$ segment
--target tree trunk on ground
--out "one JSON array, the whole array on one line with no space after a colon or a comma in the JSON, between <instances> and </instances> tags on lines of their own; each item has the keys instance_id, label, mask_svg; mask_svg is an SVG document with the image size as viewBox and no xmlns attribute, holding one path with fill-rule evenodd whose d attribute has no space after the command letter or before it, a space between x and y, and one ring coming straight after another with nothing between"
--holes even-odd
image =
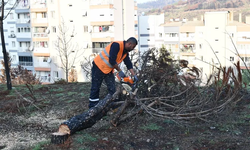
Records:
<instances>
[{"instance_id":1,"label":"tree trunk on ground","mask_svg":"<svg viewBox=\"0 0 250 150\"><path fill-rule=\"evenodd\" d=\"M79 115L77 115L62 123L59 128L58 132L52 134L51 141L51 143L56 144L61 144L65 142L67 140L68 136L73 134L78 131L88 128L92 126L104 116L106 115L106 114L110 109L112 105L110 105L113 100L119 95L120 91L120 89L119 88L113 96L109 94L94 107L90 108L89 110Z\"/></svg>"}]
</instances>

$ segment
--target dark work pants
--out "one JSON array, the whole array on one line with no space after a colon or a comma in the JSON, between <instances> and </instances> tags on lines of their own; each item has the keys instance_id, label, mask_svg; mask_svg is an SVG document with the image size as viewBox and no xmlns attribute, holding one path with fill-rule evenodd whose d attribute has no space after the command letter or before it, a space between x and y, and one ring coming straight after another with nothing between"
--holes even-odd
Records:
<instances>
[{"instance_id":1,"label":"dark work pants","mask_svg":"<svg viewBox=\"0 0 250 150\"><path fill-rule=\"evenodd\" d=\"M106 74L105 74L98 68L94 62L93 61L92 72L92 76L91 91L89 99L90 103L89 107L94 107L91 105L96 105L99 101L99 94L101 85L103 81L104 80L105 80L109 94L113 95L114 94L116 90L115 83L115 79L114 75L112 71L110 73Z\"/></svg>"}]
</instances>

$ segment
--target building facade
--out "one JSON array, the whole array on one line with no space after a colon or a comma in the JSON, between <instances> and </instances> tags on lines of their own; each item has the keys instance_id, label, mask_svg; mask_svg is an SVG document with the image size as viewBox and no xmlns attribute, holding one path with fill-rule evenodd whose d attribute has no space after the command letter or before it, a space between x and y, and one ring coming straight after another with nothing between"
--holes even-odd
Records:
<instances>
[{"instance_id":1,"label":"building facade","mask_svg":"<svg viewBox=\"0 0 250 150\"><path fill-rule=\"evenodd\" d=\"M68 48L73 55L76 50L79 50L77 54L77 59L74 64L69 67L75 69L77 73L77 77L78 81L82 82L87 80L81 66L82 61L94 53L98 53L106 47L110 42L115 41L125 40L131 37L136 37L137 35L136 27L138 23L137 16L137 3L133 0L76 0L72 1L58 0L21 0L17 7L13 10L4 23L5 35L7 50L9 52L12 59L12 66L21 65L34 73L45 83L51 83L61 78L65 79L66 77L62 61L58 52L58 47L56 47L58 41L58 37L62 35L61 28L63 24L66 27L65 32L66 37L70 39L74 48ZM0 59L4 59L1 52ZM7 8L13 6L10 2L10 4ZM73 57L68 60L72 61ZM5 10L8 12L9 8Z\"/></svg>"},{"instance_id":2,"label":"building facade","mask_svg":"<svg viewBox=\"0 0 250 150\"><path fill-rule=\"evenodd\" d=\"M162 24L155 24L156 21L152 21L150 17L156 19L158 17L153 16L139 16L139 38L140 40L139 51L144 51L150 48L155 47L160 48L162 43L169 51L171 51L175 59L184 59L189 61L189 65L192 66L194 65L203 71L203 77L208 77L213 71L213 66L220 67L220 65L224 67L234 66L233 63L236 63L239 59L238 55L243 58L249 68L250 66L250 59L249 55L250 45L250 23L249 21L250 17L246 17L246 21L244 24L241 20L241 14L239 14L239 20L235 21L233 17L233 12L225 11L220 12L207 12L199 19L195 18L190 21L184 18L182 19L176 18ZM155 36L153 37L160 40L151 40L150 36L145 36L148 32L145 27L152 25L151 29L152 28L159 28L153 33L150 34ZM241 60L241 69L246 69ZM164 21L164 18L162 18L158 15L159 20ZM154 41L149 45L149 41Z\"/></svg>"}]
</instances>

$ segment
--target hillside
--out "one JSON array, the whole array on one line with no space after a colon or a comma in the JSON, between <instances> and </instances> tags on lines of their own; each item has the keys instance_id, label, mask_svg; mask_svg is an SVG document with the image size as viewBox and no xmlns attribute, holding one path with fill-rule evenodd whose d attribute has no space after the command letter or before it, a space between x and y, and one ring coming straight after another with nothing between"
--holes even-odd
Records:
<instances>
[{"instance_id":1,"label":"hillside","mask_svg":"<svg viewBox=\"0 0 250 150\"><path fill-rule=\"evenodd\" d=\"M193 18L201 19L201 14L202 16L205 12L218 11L233 11L234 13L234 20L238 20L239 14L240 12L242 15L242 19L243 23L245 20L245 16L246 16L250 15L250 10L249 8L250 4L250 0L234 0L230 1L224 0L200 0L178 1L179 2L170 1L173 3L167 3L164 1L166 3L165 5L160 0L152 2L139 5L138 3L138 13L145 12L145 15L154 15L162 13L165 13L165 21L167 21L171 18L185 18L189 20L193 20ZM148 6L148 9L145 8L145 6Z\"/></svg>"}]
</instances>

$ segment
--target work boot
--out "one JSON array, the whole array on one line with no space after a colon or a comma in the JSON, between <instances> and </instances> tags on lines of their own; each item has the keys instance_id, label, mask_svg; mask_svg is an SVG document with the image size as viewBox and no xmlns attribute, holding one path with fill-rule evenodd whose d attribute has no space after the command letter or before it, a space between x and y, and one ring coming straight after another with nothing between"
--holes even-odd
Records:
<instances>
[{"instance_id":1,"label":"work boot","mask_svg":"<svg viewBox=\"0 0 250 150\"><path fill-rule=\"evenodd\" d=\"M100 102L98 101L89 101L89 109L95 106Z\"/></svg>"}]
</instances>

